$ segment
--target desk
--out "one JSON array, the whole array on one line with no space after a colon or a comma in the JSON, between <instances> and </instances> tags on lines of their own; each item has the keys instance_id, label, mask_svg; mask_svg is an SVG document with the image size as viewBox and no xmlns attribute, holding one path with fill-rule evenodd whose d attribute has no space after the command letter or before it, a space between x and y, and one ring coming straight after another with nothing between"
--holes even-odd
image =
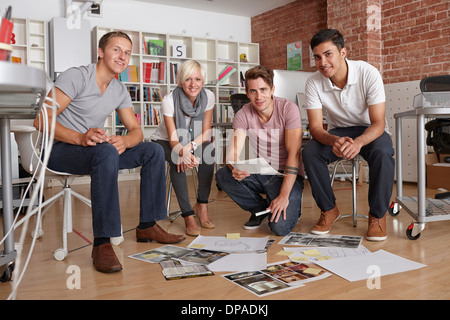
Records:
<instances>
[{"instance_id":1,"label":"desk","mask_svg":"<svg viewBox=\"0 0 450 320\"><path fill-rule=\"evenodd\" d=\"M34 119L40 111L46 94L46 76L44 71L31 67L0 61L0 132L1 154L1 169L3 209L3 238L13 226L13 207L11 163L11 154L10 119ZM13 268L13 262L17 256L14 247L14 233L12 230L4 241L4 250L0 252L0 271L1 281L10 281Z\"/></svg>"},{"instance_id":2,"label":"desk","mask_svg":"<svg viewBox=\"0 0 450 320\"><path fill-rule=\"evenodd\" d=\"M396 142L397 150L396 154L397 194L396 200L416 221L409 226L406 232L409 239L414 240L418 239L427 222L435 221L450 220L450 201L435 199L427 199L425 190L426 186L426 178L425 155L426 149L425 116L436 118L450 116L450 107L427 107L394 114L396 131ZM402 183L403 184L401 163L402 165L402 118L416 118L417 152L417 197L403 197Z\"/></svg>"}]
</instances>

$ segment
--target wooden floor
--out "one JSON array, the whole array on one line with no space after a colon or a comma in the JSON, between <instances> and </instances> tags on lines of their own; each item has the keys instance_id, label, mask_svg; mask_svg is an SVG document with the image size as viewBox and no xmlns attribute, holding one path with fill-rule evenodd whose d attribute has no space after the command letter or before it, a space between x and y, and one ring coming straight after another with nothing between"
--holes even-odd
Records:
<instances>
[{"instance_id":1,"label":"wooden floor","mask_svg":"<svg viewBox=\"0 0 450 320\"><path fill-rule=\"evenodd\" d=\"M54 250L61 246L61 202L48 212L44 220L44 236L37 241L30 264L20 285L17 295L17 300L42 299L48 300L71 299L104 300L108 299L189 300L238 300L359 299L450 299L450 221L428 223L420 238L414 241L407 239L404 232L413 219L403 209L397 217L387 216L388 240L376 243L363 240L363 245L373 252L382 249L405 258L428 265L422 269L381 277L381 289L368 289L365 281L350 282L334 274L326 279L307 284L303 287L260 298L224 279L219 272L210 277L166 281L162 275L160 266L128 258L129 255L160 247L159 243L136 243L135 238L135 228L138 222L139 181L122 181L120 185L120 196L125 242L114 248L124 267L122 272L111 274L103 274L94 270L91 259L92 239L90 210L78 200L74 201L73 233L69 235L69 256L63 261L57 262L52 255ZM247 237L271 236L275 241L268 251L267 263L284 260L276 253L283 249L278 243L281 238L271 235L266 222L259 231L245 231L242 226L248 219L249 215L238 207L223 191L218 191L213 182L209 206L210 215L217 227L211 230L203 229L202 236L223 236L230 232L235 232ZM306 181L303 196L303 214L293 232L308 232L318 219L319 212L312 198L309 185ZM363 218L358 219L358 226L354 229L350 217L336 222L332 229L332 234L365 235L368 222ZM349 183L336 181L334 187L341 214L351 213L351 192ZM81 289L67 289L67 281L69 276L68 269L73 264L81 269ZM367 184L363 183L358 189L358 213L367 214ZM175 222L161 221L160 225L171 233L184 234L184 221L179 217ZM11 291L11 282L0 283L0 299L6 299ZM72 188L85 196L89 196L89 185L76 185ZM416 185L404 185L404 195L416 196ZM46 198L58 191L56 187L46 189ZM27 235L24 252L28 252L31 237ZM195 238L189 237L178 246L186 246ZM437 190L427 190L427 197L433 197ZM20 235L20 227L16 232L16 242Z\"/></svg>"}]
</instances>

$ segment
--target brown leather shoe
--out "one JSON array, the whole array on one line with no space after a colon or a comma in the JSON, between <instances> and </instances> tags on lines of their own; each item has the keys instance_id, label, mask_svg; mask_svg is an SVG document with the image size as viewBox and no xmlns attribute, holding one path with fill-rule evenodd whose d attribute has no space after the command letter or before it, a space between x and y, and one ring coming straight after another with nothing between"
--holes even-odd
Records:
<instances>
[{"instance_id":1,"label":"brown leather shoe","mask_svg":"<svg viewBox=\"0 0 450 320\"><path fill-rule=\"evenodd\" d=\"M382 241L387 239L386 219L386 215L379 219L373 216L369 213L368 228L368 230L366 234L366 239L370 241Z\"/></svg>"},{"instance_id":2,"label":"brown leather shoe","mask_svg":"<svg viewBox=\"0 0 450 320\"><path fill-rule=\"evenodd\" d=\"M318 222L317 223L310 231L312 234L316 234L321 235L326 234L330 231L331 227L335 221L336 221L340 214L338 209L336 205L332 210L326 211L322 211Z\"/></svg>"},{"instance_id":3,"label":"brown leather shoe","mask_svg":"<svg viewBox=\"0 0 450 320\"><path fill-rule=\"evenodd\" d=\"M92 257L94 266L97 271L105 273L117 272L122 270L122 266L116 256L111 244L109 243L105 243L98 246L94 246L92 252Z\"/></svg>"},{"instance_id":4,"label":"brown leather shoe","mask_svg":"<svg viewBox=\"0 0 450 320\"><path fill-rule=\"evenodd\" d=\"M157 223L153 226L146 229L142 229L136 228L136 237L138 242L149 242L154 241L165 244L171 244L178 243L186 239L181 235L176 235L168 233L161 228Z\"/></svg>"}]
</instances>

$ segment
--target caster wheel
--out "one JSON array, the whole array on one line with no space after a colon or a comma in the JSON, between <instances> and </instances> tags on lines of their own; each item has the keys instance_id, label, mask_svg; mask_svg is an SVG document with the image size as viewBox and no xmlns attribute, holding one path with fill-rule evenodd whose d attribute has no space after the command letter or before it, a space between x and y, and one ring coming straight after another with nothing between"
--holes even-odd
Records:
<instances>
[{"instance_id":1,"label":"caster wheel","mask_svg":"<svg viewBox=\"0 0 450 320\"><path fill-rule=\"evenodd\" d=\"M41 238L44 234L44 232L42 228L38 228L40 229L35 229L32 231L31 232L31 236L33 239L36 235L36 239L37 239Z\"/></svg>"},{"instance_id":2,"label":"caster wheel","mask_svg":"<svg viewBox=\"0 0 450 320\"><path fill-rule=\"evenodd\" d=\"M54 254L54 258L58 261L61 261L65 259L67 255L67 251L61 248L55 250L53 256Z\"/></svg>"},{"instance_id":3,"label":"caster wheel","mask_svg":"<svg viewBox=\"0 0 450 320\"><path fill-rule=\"evenodd\" d=\"M14 268L14 263L12 263L7 266L2 275L0 278L0 282L7 282L11 281Z\"/></svg>"},{"instance_id":4,"label":"caster wheel","mask_svg":"<svg viewBox=\"0 0 450 320\"><path fill-rule=\"evenodd\" d=\"M420 238L421 233L416 234L418 235L412 236L412 232L413 228L411 227L413 226L411 223L411 226L407 228L406 232L406 236L411 240L415 240L419 239L419 236Z\"/></svg>"},{"instance_id":5,"label":"caster wheel","mask_svg":"<svg viewBox=\"0 0 450 320\"><path fill-rule=\"evenodd\" d=\"M22 243L16 242L14 244L14 250L17 252L22 252L23 248L23 245L21 244Z\"/></svg>"},{"instance_id":6,"label":"caster wheel","mask_svg":"<svg viewBox=\"0 0 450 320\"><path fill-rule=\"evenodd\" d=\"M111 242L111 244L115 245L116 246L120 245L123 241L124 243L124 237L122 236L118 237L114 237L110 238Z\"/></svg>"},{"instance_id":7,"label":"caster wheel","mask_svg":"<svg viewBox=\"0 0 450 320\"><path fill-rule=\"evenodd\" d=\"M399 205L396 203L392 202L392 203L389 208L388 211L390 215L395 217L396 216L399 214L400 210L400 205Z\"/></svg>"}]
</instances>

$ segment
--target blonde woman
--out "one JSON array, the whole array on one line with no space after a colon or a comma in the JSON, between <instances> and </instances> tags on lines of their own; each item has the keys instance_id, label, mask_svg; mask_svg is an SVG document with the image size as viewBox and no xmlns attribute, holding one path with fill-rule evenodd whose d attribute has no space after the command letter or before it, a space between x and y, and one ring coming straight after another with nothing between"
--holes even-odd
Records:
<instances>
[{"instance_id":1,"label":"blonde woman","mask_svg":"<svg viewBox=\"0 0 450 320\"><path fill-rule=\"evenodd\" d=\"M186 234L197 237L201 232L201 227L208 228L215 228L214 224L209 217L207 208L214 168L214 146L210 143L212 116L215 99L214 93L203 88L205 80L205 71L201 64L194 60L188 60L182 64L178 72L177 83L177 88L163 98L161 106L161 111L163 118L157 130L152 136L152 140L161 145L165 151L165 157L170 167L170 176L186 227ZM197 202L192 208L190 204L185 169L198 167L198 183ZM194 213L198 218L201 226L200 228L194 218Z\"/></svg>"}]
</instances>

